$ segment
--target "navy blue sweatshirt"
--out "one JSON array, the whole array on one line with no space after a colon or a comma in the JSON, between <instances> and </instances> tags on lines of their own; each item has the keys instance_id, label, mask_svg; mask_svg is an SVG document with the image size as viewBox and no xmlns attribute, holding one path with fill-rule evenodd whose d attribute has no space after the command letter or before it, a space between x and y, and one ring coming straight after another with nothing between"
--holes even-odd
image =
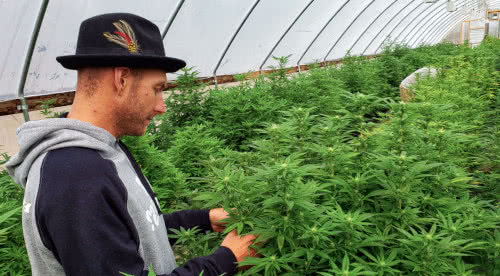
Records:
<instances>
[{"instance_id":1,"label":"navy blue sweatshirt","mask_svg":"<svg viewBox=\"0 0 500 276\"><path fill-rule=\"evenodd\" d=\"M27 127L27 135L39 136L36 143L25 145L34 148L19 152L25 158L14 157L8 165L9 171L26 190L23 212L23 228L34 275L118 275L122 272L133 275L148 275L147 269L151 263L157 275L199 275L202 271L204 276L217 275L234 275L237 270L235 255L227 248L221 246L211 255L192 259L180 268L176 266L171 246L176 240L168 238L167 229L173 229L198 227L204 231L211 230L208 210L188 210L161 215L158 202L149 183L125 145L103 130L85 123L68 119L52 119L35 122ZM40 131L55 123L57 131ZM28 155L42 145L43 149L34 157ZM22 166L25 161L30 161L30 166ZM67 127L76 123L77 127ZM15 171L24 169L29 172ZM46 140L53 142L47 145Z\"/></svg>"}]
</instances>

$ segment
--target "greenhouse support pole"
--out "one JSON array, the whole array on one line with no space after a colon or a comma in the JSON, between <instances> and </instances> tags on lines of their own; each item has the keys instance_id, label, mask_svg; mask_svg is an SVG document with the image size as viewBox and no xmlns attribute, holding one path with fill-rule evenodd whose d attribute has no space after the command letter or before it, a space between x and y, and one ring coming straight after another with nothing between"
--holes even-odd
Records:
<instances>
[{"instance_id":1,"label":"greenhouse support pole","mask_svg":"<svg viewBox=\"0 0 500 276\"><path fill-rule=\"evenodd\" d=\"M424 31L419 34L413 46L415 47L422 43L424 38L428 33L431 27L436 25L436 21L437 23L441 18L449 16L454 13L450 13L446 15L448 16L439 17L432 19L432 21L424 30ZM463 7L465 5L463 5L459 7L459 9Z\"/></svg>"},{"instance_id":2,"label":"greenhouse support pole","mask_svg":"<svg viewBox=\"0 0 500 276\"><path fill-rule=\"evenodd\" d=\"M314 38L303 53L297 62L298 70L300 73L300 63L303 58L305 55L316 41L321 34L326 28L330 23L337 15L346 5L351 0L346 0L342 5L333 15L326 23Z\"/></svg>"},{"instance_id":3,"label":"greenhouse support pole","mask_svg":"<svg viewBox=\"0 0 500 276\"><path fill-rule=\"evenodd\" d=\"M42 4L36 19L35 26L30 39L28 51L23 65L21 79L19 83L18 90L18 94L20 98L21 102L21 108L23 111L25 123L26 122L30 121L29 114L28 105L26 104L26 100L24 94L24 89L34 49L36 42L41 26L48 4L49 0L43 0Z\"/></svg>"},{"instance_id":4,"label":"greenhouse support pole","mask_svg":"<svg viewBox=\"0 0 500 276\"><path fill-rule=\"evenodd\" d=\"M323 59L323 61L325 64L326 67L326 60L332 51L347 32L358 19L375 1L376 0L373 0L363 8L355 17L350 23L344 30L337 40L335 42L330 48L327 53Z\"/></svg>"},{"instance_id":5,"label":"greenhouse support pole","mask_svg":"<svg viewBox=\"0 0 500 276\"><path fill-rule=\"evenodd\" d=\"M386 22L386 23L375 36L373 36L372 40L367 45L363 51L361 55L365 55L365 54L368 49L373 43L377 37L381 34L383 30L385 30L390 23L404 10L411 4L413 3L413 0L412 0L407 3L407 4L391 17L391 19Z\"/></svg>"},{"instance_id":6,"label":"greenhouse support pole","mask_svg":"<svg viewBox=\"0 0 500 276\"><path fill-rule=\"evenodd\" d=\"M421 3L414 8L400 20L399 21L392 29L388 34L385 39L381 42L377 48L376 47L375 53L375 55L382 46L385 42L388 36L389 37L392 33L393 31L399 27L404 20L406 18L415 11L419 8L424 4L423 0Z\"/></svg>"},{"instance_id":7,"label":"greenhouse support pole","mask_svg":"<svg viewBox=\"0 0 500 276\"><path fill-rule=\"evenodd\" d=\"M366 33L381 16L397 2L397 0L393 0L393 2L388 6L380 13L377 16L364 30L356 40L351 46L348 51L349 52L351 52L353 48Z\"/></svg>"},{"instance_id":8,"label":"greenhouse support pole","mask_svg":"<svg viewBox=\"0 0 500 276\"><path fill-rule=\"evenodd\" d=\"M216 74L219 67L227 52L231 46L234 40L238 34L242 27L246 22L249 17L257 5L260 1L261 0L256 0L243 19L236 30L233 34L230 40L226 46L221 56L218 61L216 66L213 72L214 82L215 82L215 86L216 88L218 84L217 81L217 76Z\"/></svg>"},{"instance_id":9,"label":"greenhouse support pole","mask_svg":"<svg viewBox=\"0 0 500 276\"><path fill-rule=\"evenodd\" d=\"M431 15L433 11L428 12L422 19L417 22L410 31L406 33L406 34L401 41L403 43L405 42L409 35L413 33L418 26L422 27L425 23L430 15ZM440 14L440 13L442 6L446 5L447 2L444 2L434 10L436 13L431 16L432 19L436 14ZM401 32L398 37L402 35L404 33L402 32ZM408 43L408 46L410 46L410 43ZM424 10L423 14L425 12Z\"/></svg>"},{"instance_id":10,"label":"greenhouse support pole","mask_svg":"<svg viewBox=\"0 0 500 276\"><path fill-rule=\"evenodd\" d=\"M310 6L315 0L311 0L302 10L295 18L293 21L275 44L270 51L264 60L261 64L259 68L259 72L261 76L262 74L262 69L265 64L271 55L284 38L295 24L298 20Z\"/></svg>"},{"instance_id":11,"label":"greenhouse support pole","mask_svg":"<svg viewBox=\"0 0 500 276\"><path fill-rule=\"evenodd\" d=\"M397 42L401 36L406 30L410 29L410 26L413 25L413 26L410 31L405 34L407 34L413 32L413 31L424 19L429 13L426 13L428 9L434 6L432 5L437 5L438 2L437 2L430 5L429 5L412 18L412 19L411 23L407 25L404 29L400 31L396 37L395 36L394 42ZM442 2L440 5L435 8L439 9L443 4ZM400 41L400 43L404 43L404 39ZM444 5L445 3L446 5L446 0L445 0ZM420 16L424 17L420 18Z\"/></svg>"},{"instance_id":12,"label":"greenhouse support pole","mask_svg":"<svg viewBox=\"0 0 500 276\"><path fill-rule=\"evenodd\" d=\"M500 21L498 21L497 24L496 37L499 38L500 38Z\"/></svg>"},{"instance_id":13,"label":"greenhouse support pole","mask_svg":"<svg viewBox=\"0 0 500 276\"><path fill-rule=\"evenodd\" d=\"M185 1L186 0L180 0L180 1L177 5L172 16L169 20L169 21L166 26L162 33L162 40L164 39L177 15L179 11L183 5Z\"/></svg>"}]
</instances>

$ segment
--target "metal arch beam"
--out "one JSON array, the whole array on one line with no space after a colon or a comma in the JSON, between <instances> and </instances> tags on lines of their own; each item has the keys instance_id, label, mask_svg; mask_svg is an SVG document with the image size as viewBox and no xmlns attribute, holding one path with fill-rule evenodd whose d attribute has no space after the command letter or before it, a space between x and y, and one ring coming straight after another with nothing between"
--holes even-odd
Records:
<instances>
[{"instance_id":1,"label":"metal arch beam","mask_svg":"<svg viewBox=\"0 0 500 276\"><path fill-rule=\"evenodd\" d=\"M359 41L373 25L381 16L397 2L397 0L393 0L393 2L388 6L380 13L378 15L365 29L351 46L348 51L349 52L351 52L353 47L359 42Z\"/></svg>"},{"instance_id":2,"label":"metal arch beam","mask_svg":"<svg viewBox=\"0 0 500 276\"><path fill-rule=\"evenodd\" d=\"M213 71L213 75L216 88L217 86L217 81L216 74L219 67L221 63L227 52L231 46L235 38L238 34L242 27L246 22L248 18L255 8L260 1L261 0L255 0L255 1L252 6L246 14L244 18L243 18L235 32L233 34L230 40L226 46L222 54L219 59L215 68Z\"/></svg>"},{"instance_id":3,"label":"metal arch beam","mask_svg":"<svg viewBox=\"0 0 500 276\"><path fill-rule=\"evenodd\" d=\"M416 40L414 40L414 45L411 46L415 47L422 43L424 37L433 26L436 26L436 22L437 22L444 17L447 17L445 16L441 17L439 17L430 21L429 22L428 26L418 35ZM458 12L458 9L463 7L464 6L462 2L462 6L456 8ZM451 15L454 13L451 13L447 15ZM460 13L459 11L458 13Z\"/></svg>"},{"instance_id":4,"label":"metal arch beam","mask_svg":"<svg viewBox=\"0 0 500 276\"><path fill-rule=\"evenodd\" d=\"M462 8L465 6L465 1L467 0L461 0L460 6L459 7L457 3L457 11L452 13L448 13L447 16L446 15L431 22L428 25L425 30L418 35L418 37L415 41L415 45L413 46L416 46L421 43L422 43L423 39L422 39L428 32L432 27L436 26L436 22L445 17L451 16L451 15L459 13L461 13L462 12L458 10Z\"/></svg>"},{"instance_id":5,"label":"metal arch beam","mask_svg":"<svg viewBox=\"0 0 500 276\"><path fill-rule=\"evenodd\" d=\"M399 21L396 25L396 26L392 28L392 29L388 34L385 39L381 42L377 48L376 47L375 53L379 52L378 51L382 46L385 42L388 36L390 36L395 29L398 28L405 18L408 16L423 5L424 4L423 0L422 2L407 14L402 18Z\"/></svg>"},{"instance_id":6,"label":"metal arch beam","mask_svg":"<svg viewBox=\"0 0 500 276\"><path fill-rule=\"evenodd\" d=\"M365 55L366 52L368 48L372 45L375 40L390 23L404 10L411 4L415 1L412 1L414 0L410 1L402 8L396 13L394 15L380 30L372 39L370 42L363 51L361 55Z\"/></svg>"},{"instance_id":7,"label":"metal arch beam","mask_svg":"<svg viewBox=\"0 0 500 276\"><path fill-rule=\"evenodd\" d=\"M49 0L44 0L41 4L35 23L35 25L29 41L29 47L23 63L21 79L20 79L18 87L18 93L21 103L21 109L23 112L25 122L31 121L30 120L28 106L26 102L24 94L24 90L29 69L34 50L39 33L49 2Z\"/></svg>"},{"instance_id":8,"label":"metal arch beam","mask_svg":"<svg viewBox=\"0 0 500 276\"><path fill-rule=\"evenodd\" d=\"M431 28L434 26L436 26L436 22L445 17L447 15L439 17L436 18L437 15L442 15L439 13L435 15L434 16L430 21L429 19L427 27L420 32L420 34L415 36L416 38L414 41L414 45L411 45L412 47L422 43L422 39L423 37L429 30Z\"/></svg>"},{"instance_id":9,"label":"metal arch beam","mask_svg":"<svg viewBox=\"0 0 500 276\"><path fill-rule=\"evenodd\" d=\"M440 37L443 32L448 32L447 27L450 24L452 24L452 22L456 22L457 18L458 18L462 15L459 14L455 14L457 15L451 15L441 22L440 21L439 26L441 26L441 28L437 28L430 34L429 35L427 39L431 45L435 44L436 42L435 40L439 37Z\"/></svg>"},{"instance_id":10,"label":"metal arch beam","mask_svg":"<svg viewBox=\"0 0 500 276\"><path fill-rule=\"evenodd\" d=\"M451 25L447 28L443 29L443 31L437 35L434 41L432 41L433 44L437 44L441 42L444 37L455 25L450 23Z\"/></svg>"},{"instance_id":11,"label":"metal arch beam","mask_svg":"<svg viewBox=\"0 0 500 276\"><path fill-rule=\"evenodd\" d=\"M456 15L452 17L445 23L445 26L447 27L442 28L441 31L437 32L433 39L430 41L435 44L440 42L444 36L454 27L455 27L457 23L457 19L460 18L460 15Z\"/></svg>"},{"instance_id":12,"label":"metal arch beam","mask_svg":"<svg viewBox=\"0 0 500 276\"><path fill-rule=\"evenodd\" d=\"M435 39L431 42L436 43L440 42L446 34L448 34L456 25L460 20L458 19L461 18L463 19L466 18L466 15L458 15L454 17L453 17L451 21L452 22L447 23L449 26L445 28L443 28L443 31L435 36Z\"/></svg>"},{"instance_id":13,"label":"metal arch beam","mask_svg":"<svg viewBox=\"0 0 500 276\"><path fill-rule=\"evenodd\" d=\"M303 58L305 55L316 41L321 34L331 22L337 15L346 5L346 4L350 2L350 0L346 0L342 5L333 15L326 23L314 38L303 53L297 62L298 71L300 72L300 63Z\"/></svg>"},{"instance_id":14,"label":"metal arch beam","mask_svg":"<svg viewBox=\"0 0 500 276\"><path fill-rule=\"evenodd\" d=\"M262 73L262 69L265 64L277 47L295 24L298 20L310 6L315 0L311 0L301 11L295 18L293 21L279 39L272 48L266 57L261 64L259 68L259 71L261 75Z\"/></svg>"},{"instance_id":15,"label":"metal arch beam","mask_svg":"<svg viewBox=\"0 0 500 276\"><path fill-rule=\"evenodd\" d=\"M170 19L162 33L162 40L164 39L177 15L180 9L183 5L185 1L186 0L180 0L175 9L173 15Z\"/></svg>"},{"instance_id":16,"label":"metal arch beam","mask_svg":"<svg viewBox=\"0 0 500 276\"><path fill-rule=\"evenodd\" d=\"M451 21L453 20L454 16L455 15L450 15L448 16L438 23L436 24L436 28L435 28L429 33L425 39L425 41L428 41L428 44L433 45L434 41L434 39L438 33L439 33L444 29L442 26L446 25ZM440 27L441 25L441 29Z\"/></svg>"},{"instance_id":17,"label":"metal arch beam","mask_svg":"<svg viewBox=\"0 0 500 276\"><path fill-rule=\"evenodd\" d=\"M432 42L434 44L440 43L440 42L446 34L447 34L455 27L458 22L466 18L468 16L464 15L461 15L463 16L459 16L452 18L451 22L449 22L449 27L445 28L442 29L444 30L437 34Z\"/></svg>"},{"instance_id":18,"label":"metal arch beam","mask_svg":"<svg viewBox=\"0 0 500 276\"><path fill-rule=\"evenodd\" d=\"M381 42L377 48L376 48L375 52L376 54L385 42L388 36L389 37L394 31L394 30L398 28L404 20L407 17L421 7L425 3L422 1L421 3L407 14L400 20L399 21L392 29L388 34L385 39Z\"/></svg>"},{"instance_id":19,"label":"metal arch beam","mask_svg":"<svg viewBox=\"0 0 500 276\"><path fill-rule=\"evenodd\" d=\"M417 47L419 44L419 40L423 34L427 32L432 25L434 25L437 20L439 20L439 18L443 16L442 10L439 12L438 12L431 17L427 22L427 26L423 25L421 29L416 32L414 36L408 43L409 47L414 48L412 47Z\"/></svg>"},{"instance_id":20,"label":"metal arch beam","mask_svg":"<svg viewBox=\"0 0 500 276\"><path fill-rule=\"evenodd\" d=\"M364 7L355 17L350 23L347 28L345 28L341 35L330 48L327 53L323 59L323 62L326 62L327 57L329 56L332 51L347 32L363 13L375 2L375 0L371 0L371 2Z\"/></svg>"},{"instance_id":21,"label":"metal arch beam","mask_svg":"<svg viewBox=\"0 0 500 276\"><path fill-rule=\"evenodd\" d=\"M422 30L423 27L429 19L430 18L428 17L433 18L442 11L442 7L448 2L445 2L438 7L438 8L433 11L431 11L424 16L411 30L411 31L406 34L401 41L404 42L405 42L409 35L414 34L415 30L416 30L417 33L421 28ZM407 44L407 45L411 47L411 43L409 42L413 39L410 38L410 39ZM418 26L420 29L417 29Z\"/></svg>"},{"instance_id":22,"label":"metal arch beam","mask_svg":"<svg viewBox=\"0 0 500 276\"><path fill-rule=\"evenodd\" d=\"M416 26L420 24L423 21L421 20L416 20L422 16L425 18L429 13L427 13L427 9L428 10L436 4L437 6L437 2L429 5L420 12L415 16L412 19L411 23L407 25L404 29L400 31L396 37L394 38L394 42L397 42L400 37L406 30L407 27L408 29L410 25L414 25L413 26L410 32L412 32ZM437 8L438 9L444 4L447 2L445 0L445 2L438 5ZM403 40L400 41L403 42Z\"/></svg>"},{"instance_id":23,"label":"metal arch beam","mask_svg":"<svg viewBox=\"0 0 500 276\"><path fill-rule=\"evenodd\" d=\"M459 13L456 14L450 14L444 18L436 24L435 23L434 29L431 29L424 39L426 41L430 41L428 42L432 43L436 34L439 33L439 29L444 29L439 27L444 25L442 24L448 24L449 21L452 20L461 14Z\"/></svg>"},{"instance_id":24,"label":"metal arch beam","mask_svg":"<svg viewBox=\"0 0 500 276\"><path fill-rule=\"evenodd\" d=\"M423 34L421 41L425 43L429 42L432 40L430 38L439 30L439 26L442 26L443 23L448 21L454 14L449 14L439 19L435 22L433 23L432 27L427 33Z\"/></svg>"}]
</instances>

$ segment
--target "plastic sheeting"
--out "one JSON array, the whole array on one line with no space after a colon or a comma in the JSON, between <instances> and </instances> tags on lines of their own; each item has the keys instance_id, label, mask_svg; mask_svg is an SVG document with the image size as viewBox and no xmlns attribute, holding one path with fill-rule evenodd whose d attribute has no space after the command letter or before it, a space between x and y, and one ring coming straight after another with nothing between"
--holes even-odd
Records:
<instances>
[{"instance_id":1,"label":"plastic sheeting","mask_svg":"<svg viewBox=\"0 0 500 276\"><path fill-rule=\"evenodd\" d=\"M210 76L223 50L247 12L252 6L253 1L191 1L187 0L181 7L169 31L165 37L164 44L167 55L171 55L185 60L189 67L194 66L200 72L200 76ZM169 79L175 78L174 74L168 74Z\"/></svg>"},{"instance_id":2,"label":"plastic sheeting","mask_svg":"<svg viewBox=\"0 0 500 276\"><path fill-rule=\"evenodd\" d=\"M489 0L487 1L488 9L493 10L500 10L500 0Z\"/></svg>"},{"instance_id":3,"label":"plastic sheeting","mask_svg":"<svg viewBox=\"0 0 500 276\"><path fill-rule=\"evenodd\" d=\"M54 0L49 2L36 45L35 46L35 52L32 59L25 88L25 96L35 96L75 90L76 80L76 72L71 70L66 70L55 60L56 56L63 55L74 54L76 46L77 38L80 22L87 18L103 13L116 12L127 12L134 13L149 19L158 25L161 30L165 28L172 10L178 1L172 0L150 0L147 5L137 5L137 1L125 0L102 1L92 0L74 0L70 1Z\"/></svg>"},{"instance_id":4,"label":"plastic sheeting","mask_svg":"<svg viewBox=\"0 0 500 276\"><path fill-rule=\"evenodd\" d=\"M289 62L290 65L295 65L308 49L308 48L315 40L315 39L321 31L338 12L346 1L316 0L311 5L304 13L302 17L297 22L289 32L280 45L274 50L273 55L277 57L290 55ZM268 60L265 66L268 67L277 63L273 60ZM307 63L303 60L300 60L301 64Z\"/></svg>"},{"instance_id":5,"label":"plastic sheeting","mask_svg":"<svg viewBox=\"0 0 500 276\"><path fill-rule=\"evenodd\" d=\"M79 25L82 20L98 14L110 12L131 12L145 17L157 24L161 31L166 33L164 40L167 55L181 58L187 61L188 66L198 71L200 77L241 73L263 69L276 64L272 56L290 56L288 65L307 64L319 61L341 59L348 51L353 55L370 55L379 53L388 42L408 43L413 48L423 43L432 44L439 42L450 30L466 17L467 9L479 6L481 0L456 0L458 10L451 13L446 10L446 0L440 0L432 4L419 0L242 0L151 0L146 3L128 0L75 0L71 1L51 0L46 11L30 65L24 92L26 97L74 91L76 83L76 73L61 67L55 60L56 56L74 53ZM22 66L29 47L29 41L42 0L0 0L0 28L8 47L0 48L0 101L18 98L17 89L21 80ZM487 4L489 9L499 9L500 0L488 0ZM175 79L176 74L169 74L168 79Z\"/></svg>"},{"instance_id":6,"label":"plastic sheeting","mask_svg":"<svg viewBox=\"0 0 500 276\"><path fill-rule=\"evenodd\" d=\"M35 26L36 19L42 4L42 0L18 0L16 1L0 1L0 34L2 34L3 47L0 47L0 101L14 99L18 99L18 88L22 75L22 70L24 63L24 58L27 54L29 46L30 39Z\"/></svg>"}]
</instances>

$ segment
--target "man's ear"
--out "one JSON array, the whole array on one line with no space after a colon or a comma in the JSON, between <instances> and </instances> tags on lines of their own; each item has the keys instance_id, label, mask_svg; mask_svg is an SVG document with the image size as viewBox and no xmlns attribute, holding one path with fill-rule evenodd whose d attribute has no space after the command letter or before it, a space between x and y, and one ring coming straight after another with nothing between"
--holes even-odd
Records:
<instances>
[{"instance_id":1,"label":"man's ear","mask_svg":"<svg viewBox=\"0 0 500 276\"><path fill-rule=\"evenodd\" d=\"M116 92L118 96L122 96L124 92L128 85L130 85L131 81L131 72L130 68L126 67L114 67L114 85Z\"/></svg>"}]
</instances>

